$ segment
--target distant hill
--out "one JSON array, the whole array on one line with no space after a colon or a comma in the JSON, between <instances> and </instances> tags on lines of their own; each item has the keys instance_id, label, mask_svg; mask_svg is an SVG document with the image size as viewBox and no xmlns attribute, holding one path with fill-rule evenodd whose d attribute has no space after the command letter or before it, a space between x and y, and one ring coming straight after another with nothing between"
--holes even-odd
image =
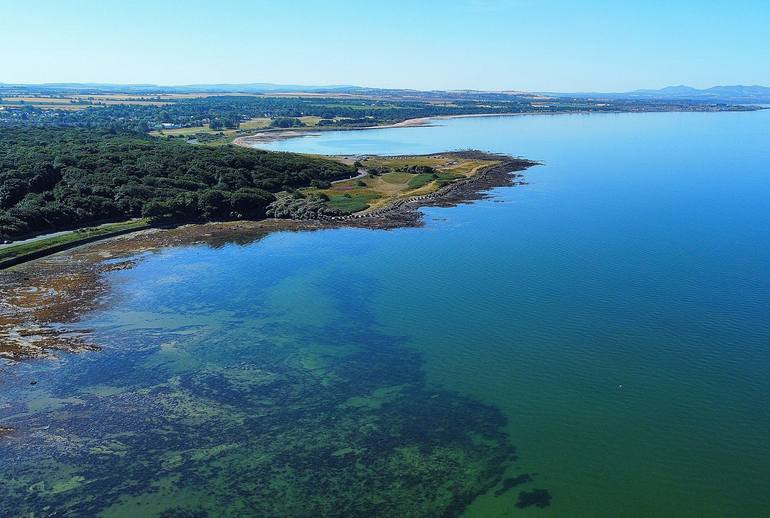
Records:
<instances>
[{"instance_id":1,"label":"distant hill","mask_svg":"<svg viewBox=\"0 0 770 518\"><path fill-rule=\"evenodd\" d=\"M288 85L268 83L226 84L203 84L166 86L153 84L121 84L99 83L54 83L32 84L16 84L0 83L0 90L16 90L20 91L33 90L37 92L56 91L70 91L74 93L110 93L114 92L129 93L188 93L215 92L250 93L273 92L329 92L346 91L358 89L358 87L350 85L329 85L325 86L307 85Z\"/></svg>"},{"instance_id":2,"label":"distant hill","mask_svg":"<svg viewBox=\"0 0 770 518\"><path fill-rule=\"evenodd\" d=\"M87 83L64 83L18 84L0 83L0 94L15 95L28 93L43 94L61 93L72 94L126 93L141 94L184 93L311 93L350 94L407 100L444 99L470 100L479 99L503 100L515 97L526 99L536 99L543 96L561 98L626 100L631 101L669 101L726 104L770 104L770 87L755 85L716 86L705 89L699 89L684 85L670 86L659 89L643 89L626 92L528 92L516 90L496 91L461 90L438 90L424 91L409 89L375 88L350 85L307 85L264 83L229 84L225 83L180 85Z\"/></svg>"},{"instance_id":3,"label":"distant hill","mask_svg":"<svg viewBox=\"0 0 770 518\"><path fill-rule=\"evenodd\" d=\"M763 104L770 103L770 87L756 85L750 86L739 85L725 86L716 86L704 89L699 89L684 85L678 85L657 89L642 89L629 92L613 93L588 92L576 93L550 93L549 95L561 97L596 98L602 98L640 100L668 100L744 104Z\"/></svg>"},{"instance_id":4,"label":"distant hill","mask_svg":"<svg viewBox=\"0 0 770 518\"><path fill-rule=\"evenodd\" d=\"M310 92L343 91L357 89L358 87L351 85L329 85L325 86L309 85L288 85L268 83L250 83L246 84L212 84L184 85L172 88L184 89L189 91L210 92L231 92L235 91L240 92Z\"/></svg>"},{"instance_id":5,"label":"distant hill","mask_svg":"<svg viewBox=\"0 0 770 518\"><path fill-rule=\"evenodd\" d=\"M770 88L758 85L748 86L741 85L725 86L717 86L705 89L698 89L682 85L663 88L659 90L637 90L633 92L628 92L630 96L653 98L664 98L710 100L725 102L770 102Z\"/></svg>"}]
</instances>

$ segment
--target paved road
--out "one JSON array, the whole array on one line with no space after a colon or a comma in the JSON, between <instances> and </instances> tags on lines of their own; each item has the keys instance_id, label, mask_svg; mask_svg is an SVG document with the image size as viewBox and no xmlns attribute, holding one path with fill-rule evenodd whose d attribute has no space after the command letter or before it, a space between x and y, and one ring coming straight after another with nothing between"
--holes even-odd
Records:
<instances>
[{"instance_id":1,"label":"paved road","mask_svg":"<svg viewBox=\"0 0 770 518\"><path fill-rule=\"evenodd\" d=\"M359 167L357 176L351 178L332 181L331 184L335 184L348 181L351 180L362 178L368 175L368 172L364 169Z\"/></svg>"}]
</instances>

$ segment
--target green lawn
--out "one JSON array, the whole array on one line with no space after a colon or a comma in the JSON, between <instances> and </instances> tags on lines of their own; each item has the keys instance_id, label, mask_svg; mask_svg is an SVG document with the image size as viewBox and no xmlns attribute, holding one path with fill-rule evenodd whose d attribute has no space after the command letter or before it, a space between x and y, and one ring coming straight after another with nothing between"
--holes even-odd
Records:
<instances>
[{"instance_id":1,"label":"green lawn","mask_svg":"<svg viewBox=\"0 0 770 518\"><path fill-rule=\"evenodd\" d=\"M349 213L359 212L368 208L371 201L380 197L378 194L370 192L359 193L344 195L337 195L329 193L329 199L328 206L331 208L340 210Z\"/></svg>"},{"instance_id":2,"label":"green lawn","mask_svg":"<svg viewBox=\"0 0 770 518\"><path fill-rule=\"evenodd\" d=\"M438 171L437 173L438 179L447 181L451 181L463 178L466 176L460 173L454 172L450 170L445 170L443 171Z\"/></svg>"},{"instance_id":3,"label":"green lawn","mask_svg":"<svg viewBox=\"0 0 770 518\"><path fill-rule=\"evenodd\" d=\"M387 183L392 184L405 184L409 182L415 175L411 173L405 172L391 172L381 175L382 180Z\"/></svg>"},{"instance_id":4,"label":"green lawn","mask_svg":"<svg viewBox=\"0 0 770 518\"><path fill-rule=\"evenodd\" d=\"M414 176L409 180L407 185L411 189L416 189L424 186L436 179L436 175L427 173L419 174Z\"/></svg>"}]
</instances>

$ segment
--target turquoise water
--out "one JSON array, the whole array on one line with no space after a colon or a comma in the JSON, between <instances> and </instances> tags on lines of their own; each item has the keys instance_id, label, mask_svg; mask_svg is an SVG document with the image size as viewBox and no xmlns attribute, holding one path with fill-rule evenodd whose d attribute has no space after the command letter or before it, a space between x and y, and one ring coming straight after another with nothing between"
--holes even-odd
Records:
<instances>
[{"instance_id":1,"label":"turquoise water","mask_svg":"<svg viewBox=\"0 0 770 518\"><path fill-rule=\"evenodd\" d=\"M346 229L271 235L247 245L179 247L148 255L134 269L111 273L114 305L83 320L106 350L18 367L0 399L0 423L21 431L0 447L0 514L53 508L109 515L316 514L618 516L765 516L770 505L770 301L770 111L745 113L686 113L473 118L438 121L435 126L336 133L272 143L272 149L320 153L418 153L475 147L544 161L526 173L528 186L496 189L490 199L458 207L425 209L426 228L384 231ZM550 506L516 507L534 489L548 490Z\"/></svg>"}]
</instances>

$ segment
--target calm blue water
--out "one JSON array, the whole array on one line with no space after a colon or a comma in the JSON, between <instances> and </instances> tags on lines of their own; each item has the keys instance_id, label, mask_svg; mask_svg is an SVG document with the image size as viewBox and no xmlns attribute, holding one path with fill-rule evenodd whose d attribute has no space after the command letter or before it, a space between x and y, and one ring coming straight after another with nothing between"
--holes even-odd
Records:
<instances>
[{"instance_id":1,"label":"calm blue water","mask_svg":"<svg viewBox=\"0 0 770 518\"><path fill-rule=\"evenodd\" d=\"M11 423L34 438L0 447L0 467L7 473L6 508L40 511L44 505L110 515L191 511L236 515L272 511L279 514L348 513L433 514L579 516L763 516L770 507L770 144L770 112L497 117L443 120L430 127L341 132L272 143L270 149L330 154L401 154L475 148L542 160L545 164L527 171L528 186L496 189L491 199L452 208L426 208L426 228L385 231L342 229L308 233L278 233L247 245L179 247L146 257L136 268L111 274L115 305L79 323L93 328L106 351L23 367L42 381L34 389L19 383L0 402L0 425ZM544 488L553 496L548 507L518 509L519 493Z\"/></svg>"},{"instance_id":2,"label":"calm blue water","mask_svg":"<svg viewBox=\"0 0 770 518\"><path fill-rule=\"evenodd\" d=\"M505 408L514 440L526 453L522 461L547 476L556 496L553 511L575 505L589 515L654 514L715 516L765 514L770 503L770 301L770 111L749 113L529 116L438 121L439 127L340 133L273 143L271 149L325 153L421 153L469 147L524 156L546 162L528 173L529 187L498 190L494 201L447 210L429 209L428 220L437 218L426 231L410 233L366 261L384 261L399 277L376 302L395 330L406 331L426 356L432 377ZM425 306L444 306L458 318L446 318L426 329L423 319L403 323L398 312L411 313ZM387 300L399 300L399 307L388 309Z\"/></svg>"}]
</instances>

